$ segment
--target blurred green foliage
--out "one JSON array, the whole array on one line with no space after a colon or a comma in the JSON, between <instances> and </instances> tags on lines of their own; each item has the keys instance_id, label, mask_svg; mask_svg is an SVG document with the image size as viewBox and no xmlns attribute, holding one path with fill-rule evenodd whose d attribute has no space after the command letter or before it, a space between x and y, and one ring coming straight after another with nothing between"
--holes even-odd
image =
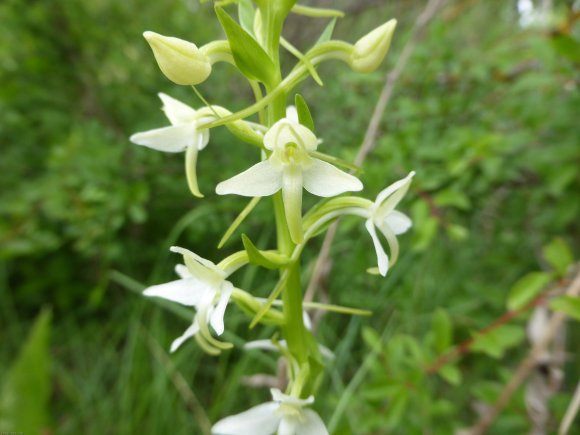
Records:
<instances>
[{"instance_id":1,"label":"blurred green foliage","mask_svg":"<svg viewBox=\"0 0 580 435\"><path fill-rule=\"evenodd\" d=\"M275 359L236 350L215 360L201 354L193 343L169 358L162 352L187 324L127 291L171 278L173 261L166 249L176 242L214 260L225 255L215 248L227 225L246 203L240 198L217 198L212 192L216 183L240 171L256 158L222 129L212 132L211 144L200 155L198 172L205 201L191 198L184 179L182 156L164 155L129 144L129 134L166 124L156 94L159 90L196 106L200 104L189 90L172 85L161 75L141 34L148 29L204 44L219 35L219 26L210 7L192 0L159 2L98 0L52 2L5 0L0 4L0 141L4 150L0 165L0 337L0 373L4 374L42 305L51 305L54 310L51 421L57 433L178 433L198 433L212 420L267 398L267 393L238 386L242 376L275 368ZM569 1L554 1L554 21L544 28L519 28L515 2L450 0L415 49L381 122L381 136L361 175L368 198L413 168L417 173L411 193L400 208L413 216L414 231L401 238L403 256L385 281L364 273L377 260L360 220L344 220L333 248L334 266L326 287L333 302L375 310L371 320L326 315L318 330L322 342L337 347L327 384L335 393L317 400L317 407L338 433L416 433L427 423L437 433L446 433L475 421L471 401L492 402L526 347L523 330L528 315L519 316L510 325L494 355L505 353L504 363L490 364L489 357L474 353L430 376L420 368L454 343L468 338L503 314L511 285L528 272L558 270L554 258L569 255L557 248L541 251L555 236L577 250L580 208L580 152L578 131L580 34ZM393 67L424 1L402 0L395 2L338 2L354 13L336 24L336 36L352 41L393 15L401 21L390 54L381 71L363 77L334 62L320 68L324 88L308 82L300 91L310 106L318 133L325 139L320 151L353 160L387 73ZM209 101L236 110L251 99L250 89L241 88L232 68L220 65L200 90ZM275 234L263 229L271 210L264 200L241 228L258 246L266 246ZM293 16L286 33L298 47L308 47L327 24ZM497 422L497 433L528 428L520 398ZM249 267L240 277L240 285L266 295L274 277ZM249 335L241 314L227 312L228 339L238 344ZM554 415L562 415L573 386L568 383L554 400ZM364 389L348 390L373 348L378 356L365 363ZM401 383L410 379L430 387L413 396ZM580 363L577 354L566 366L567 376L578 378ZM131 285L112 269L137 279ZM569 335L570 342L580 339L577 326ZM223 251L242 247L232 240ZM305 256L312 266L314 251ZM417 423L415 409L424 418Z\"/></svg>"}]
</instances>

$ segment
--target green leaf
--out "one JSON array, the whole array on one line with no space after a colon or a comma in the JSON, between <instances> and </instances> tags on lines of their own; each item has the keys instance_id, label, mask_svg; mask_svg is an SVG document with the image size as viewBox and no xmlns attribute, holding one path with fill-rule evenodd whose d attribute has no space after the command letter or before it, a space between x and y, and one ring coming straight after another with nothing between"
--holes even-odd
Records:
<instances>
[{"instance_id":1,"label":"green leaf","mask_svg":"<svg viewBox=\"0 0 580 435\"><path fill-rule=\"evenodd\" d=\"M248 255L249 261L250 263L270 269L279 269L288 265L290 261L288 257L272 251L262 251L257 248L245 234L242 234L242 241L245 249Z\"/></svg>"},{"instance_id":2,"label":"green leaf","mask_svg":"<svg viewBox=\"0 0 580 435\"><path fill-rule=\"evenodd\" d=\"M434 336L434 340L435 350L439 353L443 352L451 345L452 341L452 333L453 333L451 321L446 311L440 308L439 307L433 316L432 323L433 332Z\"/></svg>"},{"instance_id":3,"label":"green leaf","mask_svg":"<svg viewBox=\"0 0 580 435\"><path fill-rule=\"evenodd\" d=\"M275 67L273 62L256 40L249 34L233 19L220 7L215 8L219 20L227 36L236 65L243 74L250 79L257 80L268 83L275 72Z\"/></svg>"},{"instance_id":4,"label":"green leaf","mask_svg":"<svg viewBox=\"0 0 580 435\"><path fill-rule=\"evenodd\" d=\"M469 210L471 206L470 200L466 194L457 190L450 189L446 189L441 191L435 195L434 200L435 204L440 207L454 207L463 210Z\"/></svg>"},{"instance_id":5,"label":"green leaf","mask_svg":"<svg viewBox=\"0 0 580 435\"><path fill-rule=\"evenodd\" d=\"M456 224L451 224L446 227L446 231L449 237L454 240L458 241L462 241L468 238L469 236L469 230L463 226Z\"/></svg>"},{"instance_id":6,"label":"green leaf","mask_svg":"<svg viewBox=\"0 0 580 435\"><path fill-rule=\"evenodd\" d=\"M255 15L255 11L251 0L239 0L238 7L238 16L241 27L245 30L248 34L253 35L253 28Z\"/></svg>"},{"instance_id":7,"label":"green leaf","mask_svg":"<svg viewBox=\"0 0 580 435\"><path fill-rule=\"evenodd\" d=\"M372 350L377 351L381 350L382 346L381 336L373 329L369 327L364 327L362 331L362 337L364 341Z\"/></svg>"},{"instance_id":8,"label":"green leaf","mask_svg":"<svg viewBox=\"0 0 580 435\"><path fill-rule=\"evenodd\" d=\"M313 132L315 132L314 122L311 113L307 104L304 98L299 94L295 94L295 104L298 115L299 123L303 125Z\"/></svg>"},{"instance_id":9,"label":"green leaf","mask_svg":"<svg viewBox=\"0 0 580 435\"><path fill-rule=\"evenodd\" d=\"M508 309L515 310L522 308L536 296L541 292L541 291L553 278L552 274L544 272L531 272L519 279L512 287L509 292L507 303Z\"/></svg>"},{"instance_id":10,"label":"green leaf","mask_svg":"<svg viewBox=\"0 0 580 435\"><path fill-rule=\"evenodd\" d=\"M472 334L474 341L470 348L471 352L481 352L489 355L495 358L501 358L506 350L519 344L525 338L525 333L522 327L511 325L503 325L495 329L484 333L474 332Z\"/></svg>"},{"instance_id":11,"label":"green leaf","mask_svg":"<svg viewBox=\"0 0 580 435\"><path fill-rule=\"evenodd\" d=\"M0 428L7 430L17 430L21 433L28 434L38 434L48 432L49 416L48 408L50 395L50 365L49 342L51 318L51 313L47 310L43 310L36 320L18 355L5 375L0 397Z\"/></svg>"},{"instance_id":12,"label":"green leaf","mask_svg":"<svg viewBox=\"0 0 580 435\"><path fill-rule=\"evenodd\" d=\"M559 311L576 320L580 322L580 297L576 296L570 296L567 295L556 298L550 302L550 308L556 311Z\"/></svg>"},{"instance_id":13,"label":"green leaf","mask_svg":"<svg viewBox=\"0 0 580 435\"><path fill-rule=\"evenodd\" d=\"M443 366L439 369L438 374L446 381L451 385L456 386L461 383L462 378L461 371L454 365L448 364Z\"/></svg>"},{"instance_id":14,"label":"green leaf","mask_svg":"<svg viewBox=\"0 0 580 435\"><path fill-rule=\"evenodd\" d=\"M567 244L560 238L555 238L547 245L543 247L542 253L547 262L555 269L559 276L565 276L569 268L572 264L574 260L573 255Z\"/></svg>"},{"instance_id":15,"label":"green leaf","mask_svg":"<svg viewBox=\"0 0 580 435\"><path fill-rule=\"evenodd\" d=\"M315 45L315 46L321 44L330 40L332 36L336 22L337 18L333 18L325 28L321 34Z\"/></svg>"}]
</instances>

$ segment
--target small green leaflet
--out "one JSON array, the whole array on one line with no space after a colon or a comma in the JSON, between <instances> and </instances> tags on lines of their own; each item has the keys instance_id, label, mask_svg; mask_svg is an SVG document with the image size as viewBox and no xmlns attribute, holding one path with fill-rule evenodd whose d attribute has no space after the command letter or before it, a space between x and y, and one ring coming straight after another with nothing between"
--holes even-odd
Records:
<instances>
[{"instance_id":1,"label":"small green leaflet","mask_svg":"<svg viewBox=\"0 0 580 435\"><path fill-rule=\"evenodd\" d=\"M550 302L550 309L561 312L574 319L580 322L580 297L574 296L565 295L557 298Z\"/></svg>"},{"instance_id":2,"label":"small green leaflet","mask_svg":"<svg viewBox=\"0 0 580 435\"><path fill-rule=\"evenodd\" d=\"M273 62L257 41L220 7L216 7L215 11L228 39L236 65L245 76L253 80L258 80L264 83L268 83L275 72L275 67Z\"/></svg>"},{"instance_id":3,"label":"small green leaflet","mask_svg":"<svg viewBox=\"0 0 580 435\"><path fill-rule=\"evenodd\" d=\"M510 310L517 310L523 308L528 302L532 301L553 278L552 274L538 271L526 274L515 283L510 290L508 298L507 305Z\"/></svg>"},{"instance_id":4,"label":"small green leaflet","mask_svg":"<svg viewBox=\"0 0 580 435\"><path fill-rule=\"evenodd\" d=\"M299 123L303 125L313 132L315 132L314 122L311 113L307 104L304 98L299 94L295 94L295 104L298 115Z\"/></svg>"}]
</instances>

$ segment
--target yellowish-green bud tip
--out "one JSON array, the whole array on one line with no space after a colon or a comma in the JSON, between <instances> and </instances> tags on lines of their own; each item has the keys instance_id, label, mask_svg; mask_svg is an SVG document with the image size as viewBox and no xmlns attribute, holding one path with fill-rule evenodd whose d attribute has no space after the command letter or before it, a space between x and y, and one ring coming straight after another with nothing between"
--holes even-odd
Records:
<instances>
[{"instance_id":1,"label":"yellowish-green bud tip","mask_svg":"<svg viewBox=\"0 0 580 435\"><path fill-rule=\"evenodd\" d=\"M168 79L179 85L196 85L206 80L211 72L211 63L209 58L199 50L195 44L178 38L164 36L147 30L143 35L149 44L152 50L156 60L161 70Z\"/></svg>"},{"instance_id":2,"label":"yellowish-green bud tip","mask_svg":"<svg viewBox=\"0 0 580 435\"><path fill-rule=\"evenodd\" d=\"M351 65L352 69L358 72L367 73L373 72L379 67L389 50L393 34L397 24L396 19L392 19L370 32L357 41L353 48L351 56Z\"/></svg>"}]
</instances>

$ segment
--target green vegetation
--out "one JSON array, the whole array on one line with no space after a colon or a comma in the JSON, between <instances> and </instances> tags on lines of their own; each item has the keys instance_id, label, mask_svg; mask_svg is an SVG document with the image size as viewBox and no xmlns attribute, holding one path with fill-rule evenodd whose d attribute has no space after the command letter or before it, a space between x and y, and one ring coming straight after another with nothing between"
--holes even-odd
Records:
<instances>
[{"instance_id":1,"label":"green vegetation","mask_svg":"<svg viewBox=\"0 0 580 435\"><path fill-rule=\"evenodd\" d=\"M183 157L152 152L129 143L129 134L165 124L156 93L161 91L196 106L202 105L188 88L175 86L161 75L141 32L151 30L204 44L221 32L210 5L196 2L94 1L30 2L24 9L20 0L4 0L0 5L0 142L4 148L0 166L0 374L0 430L23 431L25 427L3 427L9 421L29 421L31 434L40 426L59 434L203 433L215 419L268 399L267 390L239 388L243 377L276 369L275 357L240 350L247 334L247 322L234 310L228 311L226 339L238 346L216 359L203 354L192 341L170 356L169 344L191 320L192 312L146 301L139 295L144 286L169 280L176 257L167 249L174 244L190 248L213 260L242 247L230 242L218 253L216 242L247 201L241 198L216 196L214 185L247 167L247 157L226 129L215 129L197 169L204 201L191 196L183 172ZM515 2L452 0L440 11L413 52L381 121L381 135L360 176L369 197L413 169L417 172L407 199L398 207L413 217L414 229L400 238L404 254L385 280L363 272L377 260L361 221L344 219L332 250L333 268L323 289L333 303L374 310L371 319L326 314L316 334L337 353L326 380L331 396L317 398L316 408L335 434L421 433L424 426L441 435L474 423L482 403L492 404L530 347L525 327L550 282L565 284L578 253L580 204L580 153L578 128L580 28L571 1L554 1L554 21L545 27L519 28ZM390 16L400 20L390 54L378 73L360 76L337 62L319 68L324 90L310 80L301 89L328 152L353 161L386 76L398 57L425 2L404 0L397 2L337 2L354 13L336 23L336 36L352 41ZM550 400L550 431L556 430L580 375L578 322L569 322L563 385ZM252 97L250 90L239 86L233 69L222 63L199 89L208 101L230 101L227 109L236 110ZM497 417L492 433L525 433L531 427L521 388L505 411ZM240 228L260 247L276 236L261 227L272 213L265 200ZM324 24L293 16L286 35L299 49L324 29ZM241 276L243 286L265 296L276 278L250 267ZM555 299L550 306L578 318L577 299ZM440 365L442 355L473 337L472 347ZM485 330L509 309L521 310L489 333ZM36 392L31 390L23 371L38 377ZM29 406L11 412L8 396ZM305 270L316 260L311 251Z\"/></svg>"}]
</instances>

